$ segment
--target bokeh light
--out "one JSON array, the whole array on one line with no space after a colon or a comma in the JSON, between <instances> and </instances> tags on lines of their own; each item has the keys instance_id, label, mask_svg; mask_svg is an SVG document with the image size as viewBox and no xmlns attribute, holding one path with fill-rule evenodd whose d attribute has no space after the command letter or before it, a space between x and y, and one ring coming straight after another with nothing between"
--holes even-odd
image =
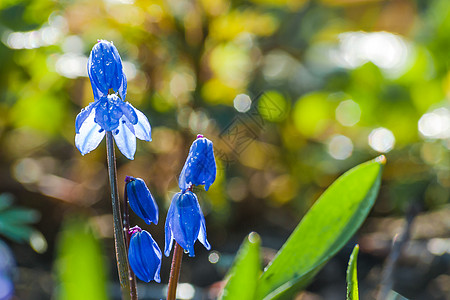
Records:
<instances>
[{"instance_id":1,"label":"bokeh light","mask_svg":"<svg viewBox=\"0 0 450 300\"><path fill-rule=\"evenodd\" d=\"M353 149L353 144L350 138L347 137L342 135L334 135L330 140L328 144L328 151L330 155L334 158L338 160L342 160L346 159L351 156Z\"/></svg>"},{"instance_id":2,"label":"bokeh light","mask_svg":"<svg viewBox=\"0 0 450 300\"><path fill-rule=\"evenodd\" d=\"M441 107L423 115L418 122L418 127L419 131L423 136L427 138L442 139L450 138L450 110L444 107Z\"/></svg>"},{"instance_id":3,"label":"bokeh light","mask_svg":"<svg viewBox=\"0 0 450 300\"><path fill-rule=\"evenodd\" d=\"M390 151L394 148L395 142L395 138L392 132L389 130L385 128L378 128L376 129L375 129L370 133L368 138L370 147L376 151L383 153L386 153Z\"/></svg>"},{"instance_id":4,"label":"bokeh light","mask_svg":"<svg viewBox=\"0 0 450 300\"><path fill-rule=\"evenodd\" d=\"M249 96L245 94L238 94L233 101L234 107L238 112L244 113L250 110L252 102Z\"/></svg>"},{"instance_id":5,"label":"bokeh light","mask_svg":"<svg viewBox=\"0 0 450 300\"><path fill-rule=\"evenodd\" d=\"M358 123L360 119L361 115L361 110L359 105L355 102L351 100L345 100L340 103L336 109L335 113L336 117L336 120L340 122L342 125L347 126L352 126Z\"/></svg>"},{"instance_id":6,"label":"bokeh light","mask_svg":"<svg viewBox=\"0 0 450 300\"><path fill-rule=\"evenodd\" d=\"M370 61L391 75L400 75L405 69L411 58L411 47L403 38L398 35L386 32L346 32L339 35L339 47L332 57L336 62L344 67L351 68L356 68Z\"/></svg>"}]
</instances>

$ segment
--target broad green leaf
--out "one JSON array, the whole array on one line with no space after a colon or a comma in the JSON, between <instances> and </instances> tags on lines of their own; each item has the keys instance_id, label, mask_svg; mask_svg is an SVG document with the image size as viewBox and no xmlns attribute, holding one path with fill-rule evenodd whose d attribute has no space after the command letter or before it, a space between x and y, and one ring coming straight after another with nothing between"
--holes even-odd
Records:
<instances>
[{"instance_id":1,"label":"broad green leaf","mask_svg":"<svg viewBox=\"0 0 450 300\"><path fill-rule=\"evenodd\" d=\"M277 255L259 279L255 299L291 299L292 293L305 287L314 276L332 256L336 254L348 241L358 229L367 216L374 203L380 187L382 170L385 162L384 155L375 159L357 166L341 176L325 191L308 212L280 250Z\"/></svg>"},{"instance_id":2,"label":"broad green leaf","mask_svg":"<svg viewBox=\"0 0 450 300\"><path fill-rule=\"evenodd\" d=\"M57 272L58 289L56 298L60 300L72 300L87 299L98 300L107 299L106 290L106 280L105 269L99 240L96 238L86 220L80 219L74 219L66 223L60 235L58 243Z\"/></svg>"},{"instance_id":3,"label":"broad green leaf","mask_svg":"<svg viewBox=\"0 0 450 300\"><path fill-rule=\"evenodd\" d=\"M348 266L347 271L347 278L346 276L347 282L347 300L359 300L358 282L357 275L357 258L359 250L359 245L357 244L354 248L350 257Z\"/></svg>"},{"instance_id":4,"label":"broad green leaf","mask_svg":"<svg viewBox=\"0 0 450 300\"><path fill-rule=\"evenodd\" d=\"M260 245L261 241L259 235L253 231L246 238L242 244L238 253L236 256L235 261L228 275L228 281L219 299L223 300L244 299L253 299L258 278L261 272L260 251Z\"/></svg>"}]
</instances>

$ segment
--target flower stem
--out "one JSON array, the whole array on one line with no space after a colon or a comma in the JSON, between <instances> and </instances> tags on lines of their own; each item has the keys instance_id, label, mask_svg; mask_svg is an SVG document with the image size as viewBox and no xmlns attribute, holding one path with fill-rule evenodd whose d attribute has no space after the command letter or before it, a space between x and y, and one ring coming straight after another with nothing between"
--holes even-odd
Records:
<instances>
[{"instance_id":1,"label":"flower stem","mask_svg":"<svg viewBox=\"0 0 450 300\"><path fill-rule=\"evenodd\" d=\"M124 206L123 213L124 231L126 236L126 241L127 249L129 249L130 240L131 236L129 232L130 226L129 217L128 206L129 208L128 202L127 189L125 184L124 197L124 203L123 201ZM132 300L136 300L138 299L136 283L136 276L130 266L129 269L129 277L128 277L130 285L130 290L131 288L130 295Z\"/></svg>"},{"instance_id":2,"label":"flower stem","mask_svg":"<svg viewBox=\"0 0 450 300\"><path fill-rule=\"evenodd\" d=\"M111 192L112 206L114 226L114 234L117 265L123 300L130 300L129 268L125 240L124 236L120 210L120 203L118 193L117 176L113 137L111 131L107 131L106 134L107 156L108 166L108 170Z\"/></svg>"},{"instance_id":3,"label":"flower stem","mask_svg":"<svg viewBox=\"0 0 450 300\"><path fill-rule=\"evenodd\" d=\"M167 299L168 300L175 300L176 298L176 292L181 266L183 252L183 248L175 241L174 253L173 254L171 269L169 280Z\"/></svg>"}]
</instances>

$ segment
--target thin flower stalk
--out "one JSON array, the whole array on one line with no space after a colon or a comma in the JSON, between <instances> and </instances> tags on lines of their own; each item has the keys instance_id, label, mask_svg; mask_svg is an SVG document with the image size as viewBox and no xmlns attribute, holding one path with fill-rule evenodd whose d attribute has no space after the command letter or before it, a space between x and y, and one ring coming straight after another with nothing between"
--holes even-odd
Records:
<instances>
[{"instance_id":1,"label":"thin flower stalk","mask_svg":"<svg viewBox=\"0 0 450 300\"><path fill-rule=\"evenodd\" d=\"M131 293L129 277L129 268L127 256L127 248L125 242L120 209L120 203L118 191L117 178L116 163L112 133L109 130L106 134L106 138L108 167L108 171L111 193L113 217L115 246L118 272L122 293L122 299L126 300L131 298Z\"/></svg>"}]
</instances>

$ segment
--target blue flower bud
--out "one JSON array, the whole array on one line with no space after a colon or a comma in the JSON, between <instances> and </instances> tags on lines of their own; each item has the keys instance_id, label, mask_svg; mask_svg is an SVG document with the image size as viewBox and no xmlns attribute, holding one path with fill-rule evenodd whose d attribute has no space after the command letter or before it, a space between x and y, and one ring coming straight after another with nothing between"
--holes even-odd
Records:
<instances>
[{"instance_id":1,"label":"blue flower bud","mask_svg":"<svg viewBox=\"0 0 450 300\"><path fill-rule=\"evenodd\" d=\"M91 83L95 100L100 100L100 98L108 95L109 89L113 89L124 100L126 96L127 84L126 76L123 72L122 62L119 53L113 43L103 40L99 40L97 44L93 48L90 54L88 65L88 73Z\"/></svg>"},{"instance_id":2,"label":"blue flower bud","mask_svg":"<svg viewBox=\"0 0 450 300\"><path fill-rule=\"evenodd\" d=\"M130 242L128 256L130 266L133 271L140 280L147 282L154 280L159 283L160 281L160 273L162 253L159 247L148 231L142 230L137 226L129 230L133 233Z\"/></svg>"},{"instance_id":3,"label":"blue flower bud","mask_svg":"<svg viewBox=\"0 0 450 300\"><path fill-rule=\"evenodd\" d=\"M197 199L196 195L190 191L183 192L185 193L180 192L174 195L167 216L165 226L165 255L169 257L173 244L173 239L184 249L189 252L189 256L195 256L194 249L194 244L197 239L209 250L211 245L207 242L205 220Z\"/></svg>"},{"instance_id":4,"label":"blue flower bud","mask_svg":"<svg viewBox=\"0 0 450 300\"><path fill-rule=\"evenodd\" d=\"M126 190L129 203L130 206L135 213L148 224L152 222L156 225L158 222L158 207L151 193L142 179L129 176L126 176Z\"/></svg>"},{"instance_id":5,"label":"blue flower bud","mask_svg":"<svg viewBox=\"0 0 450 300\"><path fill-rule=\"evenodd\" d=\"M179 186L182 191L184 191L194 185L205 185L205 190L208 190L211 185L215 180L216 176L216 166L213 149L213 143L208 139L198 134L197 138L190 147L189 153L179 178Z\"/></svg>"}]
</instances>

